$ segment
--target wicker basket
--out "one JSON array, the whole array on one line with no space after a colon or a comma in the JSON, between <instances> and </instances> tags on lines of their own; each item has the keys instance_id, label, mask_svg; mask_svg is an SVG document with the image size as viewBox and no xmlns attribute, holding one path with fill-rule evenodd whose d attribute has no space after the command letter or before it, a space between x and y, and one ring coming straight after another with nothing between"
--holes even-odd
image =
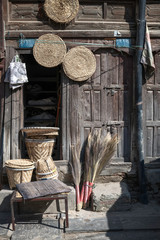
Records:
<instances>
[{"instance_id":1,"label":"wicker basket","mask_svg":"<svg viewBox=\"0 0 160 240\"><path fill-rule=\"evenodd\" d=\"M67 53L62 64L63 65L63 69L66 75L71 79L75 81L82 81L86 80L92 76L96 70L96 59L93 53L87 48L83 46L78 46L70 49Z\"/></svg>"},{"instance_id":2,"label":"wicker basket","mask_svg":"<svg viewBox=\"0 0 160 240\"><path fill-rule=\"evenodd\" d=\"M46 157L48 158L43 158L38 160L36 166L36 176L37 180L52 179L50 178L57 179L58 177L58 172L54 162L52 158L53 157Z\"/></svg>"},{"instance_id":3,"label":"wicker basket","mask_svg":"<svg viewBox=\"0 0 160 240\"><path fill-rule=\"evenodd\" d=\"M43 158L45 158L51 156L54 148L55 142L55 138L53 139L32 139L26 138L25 141L26 146L29 157L29 158L35 162L40 159Z\"/></svg>"},{"instance_id":4,"label":"wicker basket","mask_svg":"<svg viewBox=\"0 0 160 240\"><path fill-rule=\"evenodd\" d=\"M66 53L66 46L64 42L59 36L52 34L45 34L41 36L40 36L36 42L35 43L33 49L33 54L36 61L41 65L45 67L51 68L57 66L62 63L63 60Z\"/></svg>"},{"instance_id":5,"label":"wicker basket","mask_svg":"<svg viewBox=\"0 0 160 240\"><path fill-rule=\"evenodd\" d=\"M45 0L44 8L46 13L50 19L51 19L56 22L63 23L67 23L74 19L78 12L79 8L79 1L77 0Z\"/></svg>"},{"instance_id":6,"label":"wicker basket","mask_svg":"<svg viewBox=\"0 0 160 240\"><path fill-rule=\"evenodd\" d=\"M10 189L12 189L16 187L16 183L17 184L25 182L30 182L32 177L33 170L35 167L33 162L32 162L28 159L13 159L15 160L10 160L6 161L5 165L8 179Z\"/></svg>"}]
</instances>

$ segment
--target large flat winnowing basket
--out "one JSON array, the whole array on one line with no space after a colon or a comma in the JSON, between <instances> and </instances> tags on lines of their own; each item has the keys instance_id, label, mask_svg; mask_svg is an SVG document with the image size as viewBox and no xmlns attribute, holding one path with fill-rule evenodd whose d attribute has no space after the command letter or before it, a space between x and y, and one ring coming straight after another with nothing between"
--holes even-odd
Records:
<instances>
[{"instance_id":1,"label":"large flat winnowing basket","mask_svg":"<svg viewBox=\"0 0 160 240\"><path fill-rule=\"evenodd\" d=\"M46 13L49 18L56 22L63 23L67 23L74 19L78 12L79 8L79 1L77 0L45 0L44 8Z\"/></svg>"},{"instance_id":2,"label":"large flat winnowing basket","mask_svg":"<svg viewBox=\"0 0 160 240\"><path fill-rule=\"evenodd\" d=\"M33 48L33 55L36 61L41 65L45 67L51 68L57 66L62 63L66 53L66 46L64 42L58 35L52 34L45 34L41 36L36 40L36 41Z\"/></svg>"},{"instance_id":3,"label":"large flat winnowing basket","mask_svg":"<svg viewBox=\"0 0 160 240\"><path fill-rule=\"evenodd\" d=\"M67 53L62 64L63 65L63 69L66 75L71 79L75 81L82 81L86 80L91 77L94 73L96 69L96 59L94 55L91 51L91 50L83 46L76 46L78 47L71 48Z\"/></svg>"}]
</instances>

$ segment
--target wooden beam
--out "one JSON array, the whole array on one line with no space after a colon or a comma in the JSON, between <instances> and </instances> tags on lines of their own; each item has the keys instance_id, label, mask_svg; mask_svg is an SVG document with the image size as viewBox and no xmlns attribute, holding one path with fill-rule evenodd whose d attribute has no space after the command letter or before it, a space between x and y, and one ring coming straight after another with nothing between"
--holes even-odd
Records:
<instances>
[{"instance_id":1,"label":"wooden beam","mask_svg":"<svg viewBox=\"0 0 160 240\"><path fill-rule=\"evenodd\" d=\"M25 37L26 38L37 38L44 34L51 33L56 34L63 38L92 38L90 37L97 38L105 38L109 37L110 38L114 37L114 31L112 30L108 31L108 30L97 30L89 31L91 30L79 31L75 30L65 31L40 31L25 31L21 30L23 31L9 31L9 36L7 31L6 33L6 40L9 39L19 39L20 33L22 33ZM136 33L136 31L132 31L132 34L131 32L127 30L126 32L125 30L121 31L122 35L120 36L126 38L135 37Z\"/></svg>"}]
</instances>

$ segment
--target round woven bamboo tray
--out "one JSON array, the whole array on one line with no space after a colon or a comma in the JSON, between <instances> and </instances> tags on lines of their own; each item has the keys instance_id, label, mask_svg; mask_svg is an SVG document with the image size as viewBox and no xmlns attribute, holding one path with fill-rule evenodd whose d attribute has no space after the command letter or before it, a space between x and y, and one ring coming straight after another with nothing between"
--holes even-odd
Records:
<instances>
[{"instance_id":1,"label":"round woven bamboo tray","mask_svg":"<svg viewBox=\"0 0 160 240\"><path fill-rule=\"evenodd\" d=\"M91 77L94 73L96 69L96 60L94 54L87 48L83 46L76 46L78 47L71 48L66 55L63 62L63 69L66 75L71 79L75 81L82 81L86 80Z\"/></svg>"},{"instance_id":2,"label":"round woven bamboo tray","mask_svg":"<svg viewBox=\"0 0 160 240\"><path fill-rule=\"evenodd\" d=\"M58 175L58 172L54 162L52 158L50 157L46 158L40 159L37 161L36 168L36 176L37 180L48 179L52 178L57 179Z\"/></svg>"},{"instance_id":3,"label":"round woven bamboo tray","mask_svg":"<svg viewBox=\"0 0 160 240\"><path fill-rule=\"evenodd\" d=\"M78 12L79 8L79 1L77 0L45 0L44 8L46 13L49 18L56 22L63 23L67 23L74 19Z\"/></svg>"},{"instance_id":4,"label":"round woven bamboo tray","mask_svg":"<svg viewBox=\"0 0 160 240\"><path fill-rule=\"evenodd\" d=\"M59 128L57 127L26 127L20 130L25 133L28 139L29 138L36 138L40 136L42 137L45 136L43 137L48 136L54 136L58 135Z\"/></svg>"},{"instance_id":5,"label":"round woven bamboo tray","mask_svg":"<svg viewBox=\"0 0 160 240\"><path fill-rule=\"evenodd\" d=\"M13 159L15 160L10 160L6 161L5 165L8 179L10 189L16 188L16 184L22 183L25 182L30 182L32 177L33 171L34 167L35 169L34 163L29 160L31 159Z\"/></svg>"},{"instance_id":6,"label":"round woven bamboo tray","mask_svg":"<svg viewBox=\"0 0 160 240\"><path fill-rule=\"evenodd\" d=\"M55 139L30 139L26 138L25 141L26 146L28 154L30 159L35 162L40 159L43 158L45 158L51 156L54 148L55 143Z\"/></svg>"},{"instance_id":7,"label":"round woven bamboo tray","mask_svg":"<svg viewBox=\"0 0 160 240\"><path fill-rule=\"evenodd\" d=\"M65 56L66 52L66 46L64 42L59 36L52 34L45 34L41 36L40 36L36 42L35 43L33 49L33 54L36 61L41 65L45 67L51 68L61 64Z\"/></svg>"}]
</instances>

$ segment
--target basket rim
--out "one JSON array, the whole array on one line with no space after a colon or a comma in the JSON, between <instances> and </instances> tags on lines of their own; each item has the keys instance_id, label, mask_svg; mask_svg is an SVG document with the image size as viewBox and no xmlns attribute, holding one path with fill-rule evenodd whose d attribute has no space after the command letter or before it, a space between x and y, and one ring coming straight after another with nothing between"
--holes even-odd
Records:
<instances>
[{"instance_id":1,"label":"basket rim","mask_svg":"<svg viewBox=\"0 0 160 240\"><path fill-rule=\"evenodd\" d=\"M30 168L15 168L6 166L6 168L7 168L13 171L24 171L33 170L35 167L34 166Z\"/></svg>"},{"instance_id":2,"label":"basket rim","mask_svg":"<svg viewBox=\"0 0 160 240\"><path fill-rule=\"evenodd\" d=\"M58 135L58 131L61 129L57 127L26 127L19 130L22 131L20 132L26 133L27 136L35 136L40 135L42 136L47 135L51 135L55 136Z\"/></svg>"},{"instance_id":3,"label":"basket rim","mask_svg":"<svg viewBox=\"0 0 160 240\"><path fill-rule=\"evenodd\" d=\"M25 127L21 129L20 130L24 132L28 132L33 131L31 132L37 131L35 132L40 131L44 131L45 133L46 130L49 131L47 130L52 131L57 131L61 128L57 127Z\"/></svg>"},{"instance_id":4,"label":"basket rim","mask_svg":"<svg viewBox=\"0 0 160 240\"><path fill-rule=\"evenodd\" d=\"M29 159L9 159L11 160L7 160L5 163L5 167L16 168L21 168L25 167L24 168L32 166L34 166L34 162Z\"/></svg>"},{"instance_id":5,"label":"basket rim","mask_svg":"<svg viewBox=\"0 0 160 240\"><path fill-rule=\"evenodd\" d=\"M42 176L52 174L58 171L57 170L55 167L55 169L49 172L36 172L36 175L38 175Z\"/></svg>"},{"instance_id":6,"label":"basket rim","mask_svg":"<svg viewBox=\"0 0 160 240\"><path fill-rule=\"evenodd\" d=\"M56 177L58 177L58 173L56 174L55 174L49 177L39 178L41 177L36 176L38 180L45 180L50 179Z\"/></svg>"},{"instance_id":7,"label":"basket rim","mask_svg":"<svg viewBox=\"0 0 160 240\"><path fill-rule=\"evenodd\" d=\"M56 140L54 139L33 139L27 138L26 137L25 142L32 142L30 143L34 142L38 142L42 143L47 142L52 142L50 143L54 142L54 144Z\"/></svg>"}]
</instances>

